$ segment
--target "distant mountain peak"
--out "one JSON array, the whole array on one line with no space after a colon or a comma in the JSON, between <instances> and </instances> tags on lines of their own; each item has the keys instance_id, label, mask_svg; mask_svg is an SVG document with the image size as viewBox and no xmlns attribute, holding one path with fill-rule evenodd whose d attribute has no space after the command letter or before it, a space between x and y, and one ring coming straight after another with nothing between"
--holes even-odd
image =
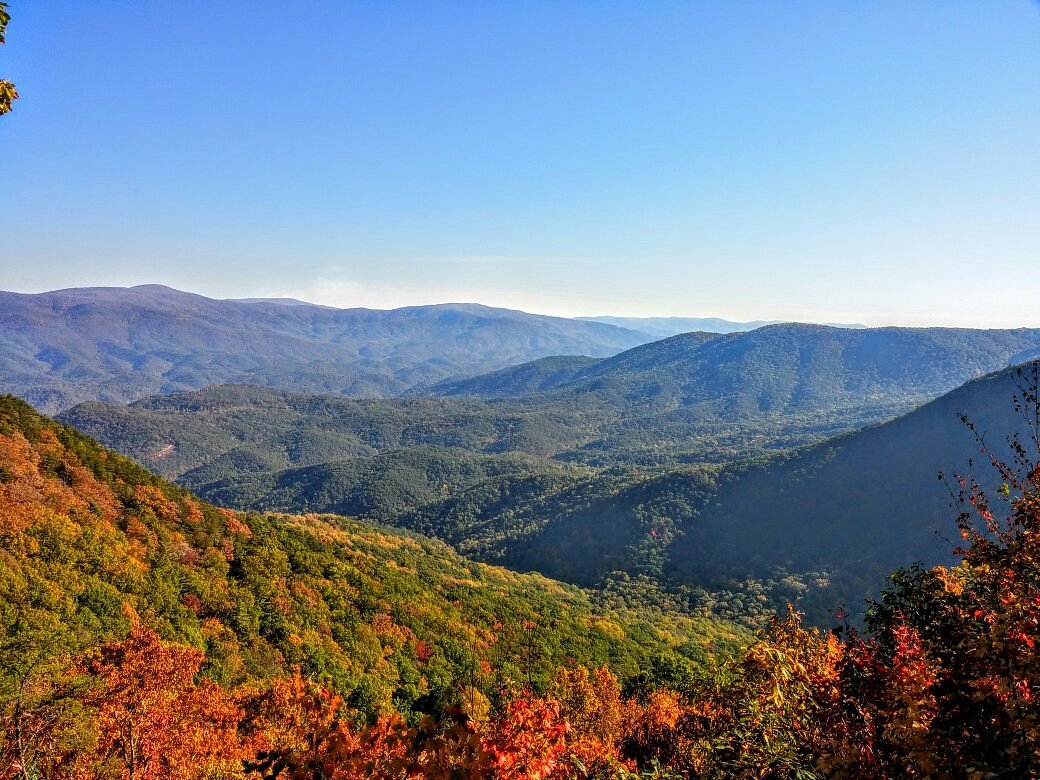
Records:
<instances>
[{"instance_id":1,"label":"distant mountain peak","mask_svg":"<svg viewBox=\"0 0 1040 780\"><path fill-rule=\"evenodd\" d=\"M334 308L297 299L288 297L249 297L245 298L230 298L222 300L235 303L260 304L267 304L287 306L318 306L322 308Z\"/></svg>"}]
</instances>

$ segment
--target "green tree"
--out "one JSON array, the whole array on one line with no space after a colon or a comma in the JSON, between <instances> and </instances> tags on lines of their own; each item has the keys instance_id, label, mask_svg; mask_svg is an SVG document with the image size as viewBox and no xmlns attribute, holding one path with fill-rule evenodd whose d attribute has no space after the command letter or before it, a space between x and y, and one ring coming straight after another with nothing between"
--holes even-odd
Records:
<instances>
[{"instance_id":1,"label":"green tree","mask_svg":"<svg viewBox=\"0 0 1040 780\"><path fill-rule=\"evenodd\" d=\"M14 84L4 79L0 79L0 115L8 113L12 108L13 101L19 97ZM0 44L6 43L6 29L10 19L10 15L7 10L9 3L0 0Z\"/></svg>"}]
</instances>

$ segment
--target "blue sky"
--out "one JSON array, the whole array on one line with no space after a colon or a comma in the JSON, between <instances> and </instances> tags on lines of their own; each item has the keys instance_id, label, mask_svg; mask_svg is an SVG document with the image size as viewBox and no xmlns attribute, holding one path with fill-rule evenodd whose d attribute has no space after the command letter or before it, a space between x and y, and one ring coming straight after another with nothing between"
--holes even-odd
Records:
<instances>
[{"instance_id":1,"label":"blue sky","mask_svg":"<svg viewBox=\"0 0 1040 780\"><path fill-rule=\"evenodd\" d=\"M33 291L71 286L157 282L216 296L290 295L329 304L387 306L466 299L554 314L688 315L898 324L1040 325L1040 5L1034 2L569 2L289 3L12 0L8 45L0 50L0 75L15 81L23 97L0 123L0 288Z\"/></svg>"}]
</instances>

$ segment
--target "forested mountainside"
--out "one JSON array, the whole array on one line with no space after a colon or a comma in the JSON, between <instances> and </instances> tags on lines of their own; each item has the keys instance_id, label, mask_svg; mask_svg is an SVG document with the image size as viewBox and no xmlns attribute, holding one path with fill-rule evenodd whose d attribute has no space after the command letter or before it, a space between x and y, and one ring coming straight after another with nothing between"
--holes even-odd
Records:
<instances>
[{"instance_id":1,"label":"forested mountainside","mask_svg":"<svg viewBox=\"0 0 1040 780\"><path fill-rule=\"evenodd\" d=\"M548 358L458 384L498 396L511 387L541 388L516 398L457 397L358 400L244 386L221 386L145 399L126 407L88 402L60 415L61 419L211 499L250 508L350 510L390 523L403 505L413 508L433 497L448 498L504 465L501 454L518 453L535 457L508 461L513 474L535 476L559 472L546 458L595 468L629 466L658 471L681 464L726 463L814 442L896 416L973 376L1034 351L1039 332L888 329L851 331L815 326L784 325L737 335L687 334L636 348L608 359ZM418 454L389 453L417 446L433 447ZM382 486L366 480L377 473L387 478ZM497 456L485 466L477 463L485 456Z\"/></svg>"},{"instance_id":2,"label":"forested mountainside","mask_svg":"<svg viewBox=\"0 0 1040 780\"><path fill-rule=\"evenodd\" d=\"M640 428L640 418L626 423L573 406L467 399L355 400L244 386L225 386L187 393L149 398L125 408L87 402L59 418L221 505L262 510L344 512L395 525L412 523L403 516L436 513L467 490L466 503L485 492L513 518L506 525L513 526L525 517L522 500L571 485L581 506L675 465L676 457L655 457L664 464L653 468L624 466L627 449L641 445L658 451L661 440L672 434L692 460L721 460L764 449L815 440L830 431L814 418L780 419L781 427L770 435L747 421L743 426L711 425L713 435L682 439L683 428ZM437 533L475 554L479 541L437 524ZM606 539L612 560L628 560L618 539ZM620 463L605 470L578 463ZM501 489L515 490L516 496L499 502ZM660 542L639 543L654 551ZM611 436L608 450L598 436ZM567 511L547 506L544 511Z\"/></svg>"},{"instance_id":3,"label":"forested mountainside","mask_svg":"<svg viewBox=\"0 0 1040 780\"><path fill-rule=\"evenodd\" d=\"M722 334L689 333L647 344L586 365L568 364L565 371L542 372L539 364L518 366L471 379L441 383L432 392L453 397L488 397L503 405L510 395L523 408L570 408L580 420L602 420L586 443L556 457L599 466L621 462L648 466L673 461L695 462L737 460L765 450L795 447L897 416L973 378L1034 357L1040 350L1040 330L987 331L959 329L841 329L814 325L783 324L763 327L748 333ZM536 393L527 379L541 375Z\"/></svg>"},{"instance_id":4,"label":"forested mountainside","mask_svg":"<svg viewBox=\"0 0 1040 780\"><path fill-rule=\"evenodd\" d=\"M245 470L266 471L373 455L407 447L425 445L488 454L515 452L544 457L563 451L592 436L582 429L591 426L566 408L489 404L479 400L427 398L372 400L313 395L244 385L224 385L191 392L151 397L125 407L88 401L58 417L171 478L205 467L207 475L233 476ZM233 458L225 469L220 463Z\"/></svg>"},{"instance_id":5,"label":"forested mountainside","mask_svg":"<svg viewBox=\"0 0 1040 780\"><path fill-rule=\"evenodd\" d=\"M1030 777L1039 765L1036 647L1040 622L1040 467L1037 463L1040 417L1034 364L1020 385L1020 416L1031 433L1007 464L994 463L1002 486L987 495L971 476L956 485L962 552L961 565L902 573L868 616L869 635L822 633L802 628L796 613L778 620L738 658L705 650L734 649L741 636L719 622L682 620L660 612L642 624L593 608L583 592L531 575L513 574L461 559L439 544L330 517L262 517L213 508L9 396L0 399L0 768L4 776L78 780L103 777L166 780L309 778L328 780L548 780L649 777L722 778ZM610 666L585 666L600 658L632 673L624 684ZM1002 383L1007 374L972 384L971 394ZM563 665L553 670L546 661L563 653Z\"/></svg>"},{"instance_id":6,"label":"forested mountainside","mask_svg":"<svg viewBox=\"0 0 1040 780\"><path fill-rule=\"evenodd\" d=\"M815 621L828 622L841 603L858 615L865 595L876 593L888 571L920 560L938 564L953 548L948 534L949 492L935 474L966 469L972 436L957 417L964 412L998 442L1022 425L1010 402L1016 374L1010 369L969 383L899 419L788 454L726 466L588 469L515 453L505 454L501 430L523 437L524 424L496 428L478 414L481 401L422 399L378 403L313 397L246 387L224 387L177 397L155 397L128 409L91 406L66 416L139 457L149 457L210 498L226 505L290 511L346 511L442 538L469 556L586 585L601 584L617 571L692 590L686 596L690 610L709 608L735 618L759 615L764 604L795 602ZM306 458L335 458L305 466ZM404 444L433 439L437 446Z\"/></svg>"},{"instance_id":7,"label":"forested mountainside","mask_svg":"<svg viewBox=\"0 0 1040 780\"><path fill-rule=\"evenodd\" d=\"M969 463L970 453L977 450L973 434L959 418L965 414L997 454L1007 455L1006 436L1028 433L1027 421L1012 402L1022 379L1016 366L973 381L903 417L791 453L720 468L685 468L661 474L617 473L582 479L547 481L532 477L504 476L400 517L398 523L447 539L470 555L582 583L594 583L618 570L646 575L665 583L701 587L698 598L729 591L730 609L751 608L764 592L773 608L793 602L816 622L827 624L844 604L846 613L860 614L865 596L876 595L889 571L921 561L927 566L948 561L957 542L950 490L954 474L970 471L992 488L995 478L985 458Z\"/></svg>"},{"instance_id":8,"label":"forested mountainside","mask_svg":"<svg viewBox=\"0 0 1040 780\"><path fill-rule=\"evenodd\" d=\"M607 663L623 678L638 674L656 656L706 658L709 650L732 651L745 638L741 631L715 619L686 617L649 608L642 615L595 606L586 592L534 575L519 574L464 559L439 542L338 517L243 514L213 507L76 432L45 418L12 396L0 398L0 620L4 676L44 656L57 657L125 636L136 621L154 630L164 639L206 651L205 677L229 686L299 671L331 686L362 712L419 712L450 704L462 685L473 685L489 698L511 679L542 688L566 657L591 666Z\"/></svg>"},{"instance_id":9,"label":"forested mountainside","mask_svg":"<svg viewBox=\"0 0 1040 780\"><path fill-rule=\"evenodd\" d=\"M748 333L723 334L689 333L646 344L583 366L573 364L571 373L561 372L549 388L548 399L577 396L585 403L618 406L625 404L664 410L683 408L707 418L739 421L753 415L816 413L875 406L896 408L944 393L975 377L1035 357L1040 350L1040 329L986 330L935 328L893 328L847 329L801 324L764 326ZM440 394L481 396L485 386L496 396L505 394L508 375L517 376L518 395L527 392L522 378L532 367L516 366L495 374L442 384Z\"/></svg>"},{"instance_id":10,"label":"forested mountainside","mask_svg":"<svg viewBox=\"0 0 1040 780\"><path fill-rule=\"evenodd\" d=\"M305 304L215 300L154 285L129 288L82 288L31 295L0 292L0 375L5 389L52 413L90 398L123 403L145 396L233 381L355 396L386 397L452 376L476 374L550 355L608 356L649 340L646 335L608 325L467 304L424 306L393 310L341 309Z\"/></svg>"}]
</instances>

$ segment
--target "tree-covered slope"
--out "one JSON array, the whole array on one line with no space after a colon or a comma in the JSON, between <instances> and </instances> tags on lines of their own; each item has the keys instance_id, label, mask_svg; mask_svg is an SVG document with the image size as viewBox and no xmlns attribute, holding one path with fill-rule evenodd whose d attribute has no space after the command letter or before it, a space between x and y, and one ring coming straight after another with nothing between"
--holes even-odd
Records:
<instances>
[{"instance_id":1,"label":"tree-covered slope","mask_svg":"<svg viewBox=\"0 0 1040 780\"><path fill-rule=\"evenodd\" d=\"M483 485L406 515L399 522L451 540L473 554L523 570L532 569L570 581L593 584L617 570L649 575L659 581L717 592L731 590L738 584L765 583L776 606L791 600L822 622L844 602L857 614L865 597L878 591L890 571L921 561L929 565L948 561L957 541L951 534L957 514L951 507L950 484L936 476L967 472L974 439L959 417L965 414L999 454L1007 436L1026 432L1025 421L1012 404L1017 385L1025 381L1014 367L973 381L903 417L787 454L721 468L680 469L661 474L618 473L533 487L531 480L501 479L495 486ZM973 467L983 481L993 477L984 458Z\"/></svg>"},{"instance_id":2,"label":"tree-covered slope","mask_svg":"<svg viewBox=\"0 0 1040 780\"><path fill-rule=\"evenodd\" d=\"M390 522L406 511L447 497L491 479L537 474L542 475L575 476L583 470L539 458L517 454L483 455L460 449L420 445L365 457L353 458L272 472L248 472L225 476L228 463L220 461L185 474L180 481L203 498L222 506L232 506L269 511L332 513ZM208 477L222 475L212 482Z\"/></svg>"},{"instance_id":3,"label":"tree-covered slope","mask_svg":"<svg viewBox=\"0 0 1040 780\"><path fill-rule=\"evenodd\" d=\"M744 452L797 444L828 431L825 415L779 416L779 428L757 427L754 415L741 425L676 416L599 417L576 406L537 404L534 399L408 399L361 401L242 386L229 386L147 399L127 408L86 404L62 417L226 506L286 511L347 512L439 537L472 557L585 585L598 585L618 571L697 590L691 610L717 607L716 594L746 592L721 611L734 615L757 612L761 585L778 601L795 600L818 618L841 600L857 609L864 594L875 591L888 571L920 559L928 561L951 545L926 530L942 523L946 492L933 473L958 466L966 435L951 408L958 405L999 432L1012 429L1006 390L992 378L967 386L897 421L752 465L677 465L674 455L651 468L617 465L595 471L545 459L590 461L599 452L606 463L631 448L654 452L664 437L685 431L675 420L690 420L689 460L736 459ZM860 420L836 415L838 426Z\"/></svg>"},{"instance_id":4,"label":"tree-covered slope","mask_svg":"<svg viewBox=\"0 0 1040 780\"><path fill-rule=\"evenodd\" d=\"M511 397L550 390L572 381L585 369L597 363L601 359L586 357L553 356L509 367L476 377L464 379L449 379L438 383L431 388L421 388L416 392L439 396L474 396L484 398Z\"/></svg>"},{"instance_id":5,"label":"tree-covered slope","mask_svg":"<svg viewBox=\"0 0 1040 780\"><path fill-rule=\"evenodd\" d=\"M94 404L79 406L62 418L227 505L303 511L348 511L438 536L471 556L585 585L598 585L618 571L696 590L696 610L720 593L736 594L726 613L755 612L763 588L778 601L796 600L818 619L841 600L857 610L863 596L876 590L889 570L949 549L949 540L935 538L928 529L942 524L946 492L933 473L958 466L966 435L951 408L957 405L998 432L1013 429L1008 388L991 376L894 422L770 461L719 468L744 454L795 445L869 421L963 373L1004 359L1012 348L1028 354L1035 331L853 331L856 341L833 329L800 327L756 330L764 336L750 345L740 337L717 337L698 346L683 337L648 345L585 368L584 388L565 397L562 390L515 399L423 398L359 401L235 385L151 398L126 408ZM682 388L672 384L661 397L663 408L629 399L612 378L698 364L721 348L762 368L765 354L773 361L772 383L756 377L742 395L725 395L736 379L726 372L710 372L701 379L721 394L712 401L667 410ZM800 386L781 357L814 352L800 366L845 367L840 384L824 375L816 389ZM878 407L820 410L821 404L871 397ZM545 462L544 458L612 466L597 474ZM909 341L901 361L881 354L896 339ZM598 386L590 375L609 363L615 365ZM975 344L980 354L964 358L958 350Z\"/></svg>"},{"instance_id":6,"label":"tree-covered slope","mask_svg":"<svg viewBox=\"0 0 1040 780\"><path fill-rule=\"evenodd\" d=\"M542 399L549 404L565 398L580 399L583 404L630 409L683 410L705 419L744 421L756 417L844 412L862 416L870 409L901 410L950 390L975 377L1033 357L1040 351L1040 329L988 330L933 328L890 328L852 329L800 324L778 324L743 333L723 334L687 333L639 346L576 371L571 379L559 382ZM490 378L478 377L444 386L451 395L480 395ZM515 376L524 376L523 366L509 369ZM496 395L504 394L500 383L492 384ZM524 394L522 381L517 395Z\"/></svg>"},{"instance_id":7,"label":"tree-covered slope","mask_svg":"<svg viewBox=\"0 0 1040 780\"><path fill-rule=\"evenodd\" d=\"M1027 377L1037 369L1034 362L976 379L901 418L759 464L724 472L717 490L669 550L666 574L677 579L761 576L783 570L800 573L820 571L823 577L804 583L810 592L818 588L835 604L844 600L857 609L866 595L875 591L885 573L920 561L928 565L947 562L957 544L951 496L955 474L971 473L993 489L996 478L985 455L968 462L975 438L960 418L964 414L999 456L1008 457L1007 436L1028 434L1027 422L1012 402L1018 386L1033 381Z\"/></svg>"},{"instance_id":8,"label":"tree-covered slope","mask_svg":"<svg viewBox=\"0 0 1040 780\"><path fill-rule=\"evenodd\" d=\"M544 609L515 625L499 622L483 627L480 617L511 618L514 592L491 569L430 567L432 548L317 517L260 519L212 509L68 430L53 426L13 399L0 399L0 508L4 509L0 561L0 770L13 777L152 777L163 780L234 777L475 779L649 777L1032 777L1040 761L1037 721L1038 531L1040 527L1037 366L1029 366L1022 421L1033 434L1001 473L1008 487L982 498L969 478L958 503L964 550L960 566L901 574L869 616L867 636L805 630L795 612L778 621L739 659L721 659L700 668L674 653L656 654L639 674L622 685L608 668L590 669L569 655L544 688L543 637L573 627L586 629L574 647L618 650L632 634L624 622L590 614L570 590L527 576L510 580L543 591L568 614L546 622ZM348 658L367 684L353 687L336 649L356 636ZM426 607L430 592L452 599L445 614ZM512 678L515 684L490 700L479 689ZM441 632L432 644L415 633L432 622ZM305 660L300 673L285 675L289 653ZM461 648L445 659L454 631L461 631ZM999 414L977 418L977 429L1006 419ZM256 635L275 651L255 657ZM978 410L985 414L990 393L983 390ZM328 687L349 693L349 705ZM437 673L449 669L446 687Z\"/></svg>"},{"instance_id":9,"label":"tree-covered slope","mask_svg":"<svg viewBox=\"0 0 1040 780\"><path fill-rule=\"evenodd\" d=\"M275 302L219 301L154 285L130 288L83 288L31 295L0 292L0 374L6 388L51 413L91 398L122 403L158 392L170 392L232 381L367 397L387 397L452 376L477 374L550 355L606 356L647 341L647 336L613 326L466 304L451 304L390 310L341 309L305 304L289 306Z\"/></svg>"},{"instance_id":10,"label":"tree-covered slope","mask_svg":"<svg viewBox=\"0 0 1040 780\"><path fill-rule=\"evenodd\" d=\"M489 454L516 452L548 457L590 437L583 420L569 409L510 404L491 404L478 400L423 398L369 400L307 394L252 386L226 385L195 391L147 398L126 407L95 402L83 403L58 418L172 479L205 466L212 478L233 476L246 470L267 471L314 465L346 458L368 456L412 446L426 445Z\"/></svg>"},{"instance_id":11,"label":"tree-covered slope","mask_svg":"<svg viewBox=\"0 0 1040 780\"><path fill-rule=\"evenodd\" d=\"M441 542L379 529L339 517L241 514L212 507L69 428L47 420L18 399L0 398L0 649L6 675L29 663L124 637L138 619L164 638L206 650L205 675L227 686L283 674L298 666L304 674L326 681L367 713L392 707L410 712L449 702L464 682L491 692L507 678L542 683L567 656L588 663L610 662L623 676L637 673L651 655L682 645L702 655L706 646L730 646L740 635L721 622L657 613L654 622L597 608L586 592L537 576L519 574L462 559Z\"/></svg>"}]
</instances>

